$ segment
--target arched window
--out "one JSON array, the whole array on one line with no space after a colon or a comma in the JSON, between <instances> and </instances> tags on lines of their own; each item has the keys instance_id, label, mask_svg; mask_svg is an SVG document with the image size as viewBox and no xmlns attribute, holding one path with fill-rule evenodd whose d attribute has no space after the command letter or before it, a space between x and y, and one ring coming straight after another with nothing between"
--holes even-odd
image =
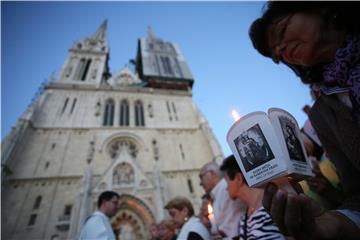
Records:
<instances>
[{"instance_id":1,"label":"arched window","mask_svg":"<svg viewBox=\"0 0 360 240\"><path fill-rule=\"evenodd\" d=\"M62 109L62 112L63 114L67 106L69 99L70 98L66 98Z\"/></svg>"},{"instance_id":2,"label":"arched window","mask_svg":"<svg viewBox=\"0 0 360 240\"><path fill-rule=\"evenodd\" d=\"M90 67L91 61L91 59L88 59L86 62L85 68L83 72L82 73L81 80L84 81L86 80L86 77Z\"/></svg>"},{"instance_id":3,"label":"arched window","mask_svg":"<svg viewBox=\"0 0 360 240\"><path fill-rule=\"evenodd\" d=\"M120 104L120 116L119 125L122 126L129 126L129 105L127 100L122 100Z\"/></svg>"},{"instance_id":4,"label":"arched window","mask_svg":"<svg viewBox=\"0 0 360 240\"><path fill-rule=\"evenodd\" d=\"M83 58L81 59L80 60L80 61L78 65L76 77L77 80L81 80L81 78L85 68L86 60L87 59Z\"/></svg>"},{"instance_id":5,"label":"arched window","mask_svg":"<svg viewBox=\"0 0 360 240\"><path fill-rule=\"evenodd\" d=\"M64 212L64 216L70 216L72 211L72 205L65 205Z\"/></svg>"},{"instance_id":6,"label":"arched window","mask_svg":"<svg viewBox=\"0 0 360 240\"><path fill-rule=\"evenodd\" d=\"M188 188L190 193L193 193L194 192L192 183L191 179L187 179Z\"/></svg>"},{"instance_id":7,"label":"arched window","mask_svg":"<svg viewBox=\"0 0 360 240\"><path fill-rule=\"evenodd\" d=\"M161 60L162 64L165 74L173 75L173 73L169 57L165 56L166 57L161 56Z\"/></svg>"},{"instance_id":8,"label":"arched window","mask_svg":"<svg viewBox=\"0 0 360 240\"><path fill-rule=\"evenodd\" d=\"M42 199L42 197L40 196L38 196L35 201L35 203L33 207L33 209L39 209Z\"/></svg>"},{"instance_id":9,"label":"arched window","mask_svg":"<svg viewBox=\"0 0 360 240\"><path fill-rule=\"evenodd\" d=\"M87 80L86 79L87 74L90 67L91 61L91 59L88 59L82 58L80 61L78 70L77 79L83 81Z\"/></svg>"},{"instance_id":10,"label":"arched window","mask_svg":"<svg viewBox=\"0 0 360 240\"><path fill-rule=\"evenodd\" d=\"M138 126L143 126L145 125L144 121L144 117L143 106L140 100L139 100L135 102L135 125Z\"/></svg>"},{"instance_id":11,"label":"arched window","mask_svg":"<svg viewBox=\"0 0 360 240\"><path fill-rule=\"evenodd\" d=\"M185 156L182 144L179 145L179 146L181 154L182 159L185 160Z\"/></svg>"},{"instance_id":12,"label":"arched window","mask_svg":"<svg viewBox=\"0 0 360 240\"><path fill-rule=\"evenodd\" d=\"M172 117L170 105L168 101L166 101L167 109L169 117L169 120L172 121Z\"/></svg>"},{"instance_id":13,"label":"arched window","mask_svg":"<svg viewBox=\"0 0 360 240\"><path fill-rule=\"evenodd\" d=\"M28 226L32 226L35 225L37 216L37 214L31 214L30 217L28 224Z\"/></svg>"},{"instance_id":14,"label":"arched window","mask_svg":"<svg viewBox=\"0 0 360 240\"><path fill-rule=\"evenodd\" d=\"M76 97L75 99L74 97L71 109L70 114L73 113L75 106L75 105L77 101Z\"/></svg>"},{"instance_id":15,"label":"arched window","mask_svg":"<svg viewBox=\"0 0 360 240\"><path fill-rule=\"evenodd\" d=\"M114 101L112 99L108 99L106 102L105 106L105 110L104 114L103 123L104 126L111 126L113 125L114 113Z\"/></svg>"}]
</instances>

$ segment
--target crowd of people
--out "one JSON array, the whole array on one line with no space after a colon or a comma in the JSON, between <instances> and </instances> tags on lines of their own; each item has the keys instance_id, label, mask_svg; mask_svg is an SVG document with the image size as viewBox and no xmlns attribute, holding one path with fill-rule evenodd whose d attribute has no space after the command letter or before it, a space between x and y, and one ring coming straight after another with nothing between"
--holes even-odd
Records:
<instances>
[{"instance_id":1,"label":"crowd of people","mask_svg":"<svg viewBox=\"0 0 360 240\"><path fill-rule=\"evenodd\" d=\"M219 167L215 162L209 162L202 167L199 173L200 182L205 192L201 207L196 213L190 201L183 197L175 197L164 206L168 213L168 218L150 227L149 235L151 240L167 240L178 239L182 240L233 239L360 239L360 186L357 181L360 177L360 22L359 5L341 2L285 2L271 1L266 3L262 16L254 21L250 27L249 34L254 47L260 54L271 59L277 64L282 63L289 67L304 83L309 85L314 101L312 107L307 109L309 119L302 129L302 140L308 156L312 162L314 176L299 183L295 188L301 191L296 194L278 188L274 183L270 183L264 188L250 188L234 156L227 156ZM111 195L103 200L99 199L99 210L86 223L80 238L85 239L92 234L101 234L92 225L101 223L104 234L109 233L109 239L116 239L110 234L109 223L104 220L104 216L110 217L116 208L117 195ZM207 207L210 203L214 211L210 214Z\"/></svg>"}]
</instances>

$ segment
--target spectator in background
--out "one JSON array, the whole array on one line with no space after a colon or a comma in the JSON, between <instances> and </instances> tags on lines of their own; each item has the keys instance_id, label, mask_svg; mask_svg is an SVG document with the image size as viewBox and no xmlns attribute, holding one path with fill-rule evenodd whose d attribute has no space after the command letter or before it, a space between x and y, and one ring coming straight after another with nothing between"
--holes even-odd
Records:
<instances>
[{"instance_id":1,"label":"spectator in background","mask_svg":"<svg viewBox=\"0 0 360 240\"><path fill-rule=\"evenodd\" d=\"M241 217L239 226L240 239L286 239L280 232L277 226L273 222L270 216L262 206L263 189L257 188L250 188L247 184L245 179L235 159L234 155L231 155L225 159L220 168L220 170L226 173L225 177L228 187L227 189L230 197L233 199L242 199L248 206L244 215Z\"/></svg>"},{"instance_id":2,"label":"spectator in background","mask_svg":"<svg viewBox=\"0 0 360 240\"><path fill-rule=\"evenodd\" d=\"M159 227L156 223L152 223L151 225L150 223L149 230L149 240L159 240Z\"/></svg>"},{"instance_id":3,"label":"spectator in background","mask_svg":"<svg viewBox=\"0 0 360 240\"><path fill-rule=\"evenodd\" d=\"M214 215L216 228L218 232L214 234L213 238L219 238L226 237L230 238L237 237L239 234L238 224L239 226L240 217L245 213L246 206L241 200L237 199L234 200L230 198L227 189L227 183L223 178L218 166L215 162L209 162L204 165L201 169L199 175L200 180L200 184L204 189L206 193L211 197L213 205L213 213Z\"/></svg>"},{"instance_id":4,"label":"spectator in background","mask_svg":"<svg viewBox=\"0 0 360 240\"><path fill-rule=\"evenodd\" d=\"M98 211L94 212L87 220L84 225L81 231L79 239L84 240L94 239L115 240L116 238L113 230L110 223L109 219L115 215L119 208L119 196L116 192L110 191L105 191L99 196L97 204L98 208Z\"/></svg>"},{"instance_id":5,"label":"spectator in background","mask_svg":"<svg viewBox=\"0 0 360 240\"><path fill-rule=\"evenodd\" d=\"M162 221L161 221L158 226L159 240L176 240L177 236L176 235L176 227L174 222L170 219L166 219Z\"/></svg>"},{"instance_id":6,"label":"spectator in background","mask_svg":"<svg viewBox=\"0 0 360 240\"><path fill-rule=\"evenodd\" d=\"M180 230L177 239L180 240L206 240L210 239L210 234L206 227L202 224L198 217L194 216L194 211L193 207L191 203L187 198L183 197L175 197L166 204L165 209L167 209L171 219Z\"/></svg>"}]
</instances>

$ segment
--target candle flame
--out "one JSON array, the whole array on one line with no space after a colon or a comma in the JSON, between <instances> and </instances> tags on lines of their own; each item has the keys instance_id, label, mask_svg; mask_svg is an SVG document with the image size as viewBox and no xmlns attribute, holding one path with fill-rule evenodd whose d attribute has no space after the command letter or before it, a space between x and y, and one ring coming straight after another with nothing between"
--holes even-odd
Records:
<instances>
[{"instance_id":1,"label":"candle flame","mask_svg":"<svg viewBox=\"0 0 360 240\"><path fill-rule=\"evenodd\" d=\"M231 114L232 112L232 116L235 122L240 119L240 115L239 114L236 110L232 110Z\"/></svg>"},{"instance_id":2,"label":"candle flame","mask_svg":"<svg viewBox=\"0 0 360 240\"><path fill-rule=\"evenodd\" d=\"M212 214L213 213L213 209L211 205L212 204L208 204L208 214Z\"/></svg>"}]
</instances>

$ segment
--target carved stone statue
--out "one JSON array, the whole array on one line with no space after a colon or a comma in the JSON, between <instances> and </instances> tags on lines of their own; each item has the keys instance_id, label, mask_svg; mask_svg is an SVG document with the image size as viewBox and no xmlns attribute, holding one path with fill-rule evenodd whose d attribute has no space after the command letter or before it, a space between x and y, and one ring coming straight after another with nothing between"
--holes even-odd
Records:
<instances>
[{"instance_id":1,"label":"carved stone statue","mask_svg":"<svg viewBox=\"0 0 360 240\"><path fill-rule=\"evenodd\" d=\"M102 101L98 100L95 105L95 116L99 116L101 112L101 102Z\"/></svg>"},{"instance_id":2,"label":"carved stone statue","mask_svg":"<svg viewBox=\"0 0 360 240\"><path fill-rule=\"evenodd\" d=\"M113 184L116 185L120 185L125 184L125 185L134 183L134 171L131 165L127 163L121 163L114 169L113 176Z\"/></svg>"},{"instance_id":3,"label":"carved stone statue","mask_svg":"<svg viewBox=\"0 0 360 240\"><path fill-rule=\"evenodd\" d=\"M88 150L87 159L86 158L88 164L89 163L92 161L94 155L95 149L95 141L93 140L88 144L90 145Z\"/></svg>"}]
</instances>

